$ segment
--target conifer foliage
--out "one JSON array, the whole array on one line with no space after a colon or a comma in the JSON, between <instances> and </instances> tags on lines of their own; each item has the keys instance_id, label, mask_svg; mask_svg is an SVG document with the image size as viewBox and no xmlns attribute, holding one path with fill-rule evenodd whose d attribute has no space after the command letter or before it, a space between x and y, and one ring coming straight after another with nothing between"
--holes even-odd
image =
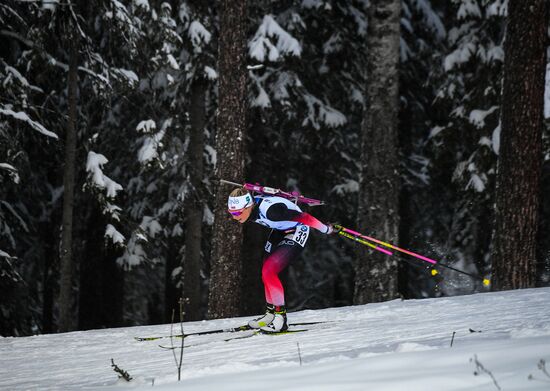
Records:
<instances>
[{"instance_id":1,"label":"conifer foliage","mask_svg":"<svg viewBox=\"0 0 550 391\"><path fill-rule=\"evenodd\" d=\"M543 36L538 38L535 92L537 114L514 122L514 110L521 99L505 84L527 69L505 68L509 49L518 48L516 29L507 28L506 18L516 17L518 3L541 7L541 1L483 0L299 0L295 1L111 0L22 1L8 0L0 2L0 314L0 335L25 335L42 332L167 322L182 297L184 321L259 312L264 306L260 272L266 232L256 225L242 229L224 211L229 188L216 186L218 179L261 183L325 200L327 205L306 210L322 220L358 229L478 275L490 275L492 264L500 273L499 288L548 284L550 208L548 199L550 148L550 78L542 79L550 68L540 55L548 46ZM477 280L446 272L437 280L415 261L363 251L360 263L355 243L313 233L303 255L283 273L288 309L319 308L405 296L415 298L486 290ZM510 185L498 179L521 144L543 158L540 185L529 179L531 196L541 187L538 251L534 254L535 218L524 237L512 239L506 212L522 209L499 199ZM504 242L529 242L529 284L511 283L518 271L506 271ZM391 16L392 50L380 52L372 43L388 32L379 23ZM528 143L510 137L539 127L542 113L546 121ZM547 33L548 21L538 18L530 24ZM535 200L529 209L523 216L534 216ZM515 161L524 165L532 155Z\"/></svg>"},{"instance_id":2,"label":"conifer foliage","mask_svg":"<svg viewBox=\"0 0 550 391\"><path fill-rule=\"evenodd\" d=\"M433 162L430 172L434 182L433 190L438 193L434 201L440 207L448 207L450 213L433 216L438 234L432 239L437 243L438 255L454 261L463 268L476 273L485 274L490 272L489 262L496 167L500 144L500 116L502 72L504 53L502 46L504 35L504 18L506 14L506 1L483 1L457 0L449 6L449 24L446 42L447 50L440 54L441 70L433 79L438 86L434 101L434 109L442 114L436 117L428 136L428 155ZM442 284L442 293L451 294L470 289L475 281L462 281L458 284Z\"/></svg>"}]
</instances>

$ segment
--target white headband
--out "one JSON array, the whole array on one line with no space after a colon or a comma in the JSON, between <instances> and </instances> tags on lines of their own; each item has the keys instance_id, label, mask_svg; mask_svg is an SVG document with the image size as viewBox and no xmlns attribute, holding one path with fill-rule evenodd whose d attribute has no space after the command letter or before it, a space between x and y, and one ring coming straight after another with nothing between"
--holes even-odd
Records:
<instances>
[{"instance_id":1,"label":"white headband","mask_svg":"<svg viewBox=\"0 0 550 391\"><path fill-rule=\"evenodd\" d=\"M232 211L233 210L240 210L252 205L254 203L250 194L246 194L246 195L235 197L230 196L228 199L228 210Z\"/></svg>"}]
</instances>

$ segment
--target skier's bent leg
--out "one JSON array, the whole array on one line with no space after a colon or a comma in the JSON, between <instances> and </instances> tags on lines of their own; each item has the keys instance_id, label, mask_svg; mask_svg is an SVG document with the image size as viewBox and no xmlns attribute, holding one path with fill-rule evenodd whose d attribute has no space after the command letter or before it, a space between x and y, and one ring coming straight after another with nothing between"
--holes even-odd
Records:
<instances>
[{"instance_id":1,"label":"skier's bent leg","mask_svg":"<svg viewBox=\"0 0 550 391\"><path fill-rule=\"evenodd\" d=\"M293 259L298 256L301 251L301 247L296 244L290 245L287 243L283 242L276 248L274 252L265 259L262 270L262 279L264 284L266 299L268 303L272 304L276 307L284 306L285 304L284 289L279 278L279 273L286 268Z\"/></svg>"}]
</instances>

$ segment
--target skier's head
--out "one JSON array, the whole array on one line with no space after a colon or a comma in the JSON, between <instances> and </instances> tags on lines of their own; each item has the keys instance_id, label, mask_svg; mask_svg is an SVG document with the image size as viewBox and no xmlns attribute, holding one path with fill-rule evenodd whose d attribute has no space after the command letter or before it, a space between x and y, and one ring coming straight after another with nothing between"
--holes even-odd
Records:
<instances>
[{"instance_id":1,"label":"skier's head","mask_svg":"<svg viewBox=\"0 0 550 391\"><path fill-rule=\"evenodd\" d=\"M246 222L250 216L252 209L254 205L254 200L251 194L244 188L238 188L233 190L230 194L228 198L228 211L231 215L233 219L241 223Z\"/></svg>"}]
</instances>

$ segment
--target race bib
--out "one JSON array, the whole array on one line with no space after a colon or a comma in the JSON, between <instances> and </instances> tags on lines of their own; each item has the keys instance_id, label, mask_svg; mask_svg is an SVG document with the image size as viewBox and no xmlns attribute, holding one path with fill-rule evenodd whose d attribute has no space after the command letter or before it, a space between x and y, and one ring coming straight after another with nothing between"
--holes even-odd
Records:
<instances>
[{"instance_id":1,"label":"race bib","mask_svg":"<svg viewBox=\"0 0 550 391\"><path fill-rule=\"evenodd\" d=\"M299 225L296 229L293 236L292 235L292 240L299 244L300 246L304 247L306 242L309 235L309 227L304 225Z\"/></svg>"}]
</instances>

